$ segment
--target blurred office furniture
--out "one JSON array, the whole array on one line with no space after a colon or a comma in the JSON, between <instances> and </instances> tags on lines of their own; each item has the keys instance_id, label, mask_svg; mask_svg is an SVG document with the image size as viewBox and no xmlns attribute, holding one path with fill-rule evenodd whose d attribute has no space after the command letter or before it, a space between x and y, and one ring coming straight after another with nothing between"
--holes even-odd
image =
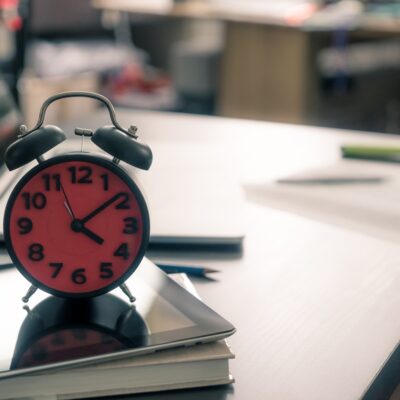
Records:
<instances>
[{"instance_id":1,"label":"blurred office furniture","mask_svg":"<svg viewBox=\"0 0 400 400\"><path fill-rule=\"evenodd\" d=\"M28 0L0 0L0 70L3 76L8 85L15 100L18 100L18 89L17 91L18 80L24 64L24 46L26 34L26 18L28 11Z\"/></svg>"},{"instance_id":2,"label":"blurred office furniture","mask_svg":"<svg viewBox=\"0 0 400 400\"><path fill-rule=\"evenodd\" d=\"M222 55L217 102L217 113L224 116L230 116L363 129L383 131L394 124L388 123L399 100L400 76L399 68L377 69L367 74L348 76L349 84L346 91L331 91L331 80L324 78L319 69L318 58L321 50L370 41L379 44L382 39L396 37L399 31L398 17L361 9L350 10L346 15L335 18L331 11L324 13L309 1L308 8L298 2L286 2L222 0L174 2L170 1L144 2L140 0L93 0L94 6L104 10L127 12L135 15L162 16L175 19L217 20L225 22L225 44ZM336 21L342 21L338 26Z\"/></svg>"},{"instance_id":3,"label":"blurred office furniture","mask_svg":"<svg viewBox=\"0 0 400 400\"><path fill-rule=\"evenodd\" d=\"M169 80L164 78L165 74L152 66L152 61L146 53L135 46L127 17L113 18L104 17L99 10L92 8L89 0L68 2L64 4L57 4L48 0L31 0L26 19L26 32L25 39L19 47L24 55L23 72L18 74L20 104L27 123L31 124L41 104L49 95L65 90L72 90L76 89L102 92L111 98L114 103L125 107L176 110L175 93L171 90ZM86 112L97 105L92 102L87 102L87 107L70 107L66 102L62 102L52 109L49 121L61 121Z\"/></svg>"},{"instance_id":4,"label":"blurred office furniture","mask_svg":"<svg viewBox=\"0 0 400 400\"><path fill-rule=\"evenodd\" d=\"M0 165L2 165L4 161L4 154L5 150L10 143L15 140L18 133L17 127L20 121L20 115L17 109L15 102L13 98L9 86L2 79L0 74L0 144Z\"/></svg>"},{"instance_id":5,"label":"blurred office furniture","mask_svg":"<svg viewBox=\"0 0 400 400\"><path fill-rule=\"evenodd\" d=\"M207 114L211 115L215 114L215 107L218 84L218 78L219 62L222 48L220 43L211 43L197 38L197 40L188 40L179 42L173 45L170 58L171 66L171 77L176 91L181 101L182 107L181 111L199 114Z\"/></svg>"},{"instance_id":6,"label":"blurred office furniture","mask_svg":"<svg viewBox=\"0 0 400 400\"><path fill-rule=\"evenodd\" d=\"M4 163L4 152L8 144L13 141L18 133L16 128L21 120L21 117L16 105L16 87L21 60L20 55L17 50L17 42L23 33L22 17L23 13L18 10L19 0L0 0L0 141L2 145L0 147L0 164Z\"/></svg>"},{"instance_id":7,"label":"blurred office furniture","mask_svg":"<svg viewBox=\"0 0 400 400\"><path fill-rule=\"evenodd\" d=\"M41 105L46 99L55 94L67 91L81 90L98 92L98 78L96 74L92 73L82 73L71 76L53 77L38 77L29 73L25 73L20 77L19 84L20 106L24 119L24 123L29 127L33 127L36 123ZM54 123L82 115L94 110L97 105L89 102L62 102L53 105L49 109L46 119L47 123Z\"/></svg>"},{"instance_id":8,"label":"blurred office furniture","mask_svg":"<svg viewBox=\"0 0 400 400\"><path fill-rule=\"evenodd\" d=\"M107 36L107 32L105 32L101 24L100 12L92 7L89 0L72 0L65 2L55 2L51 0L31 0L29 6L28 17L29 39L36 38L44 38L53 37L64 38L65 36L77 38Z\"/></svg>"},{"instance_id":9,"label":"blurred office furniture","mask_svg":"<svg viewBox=\"0 0 400 400\"><path fill-rule=\"evenodd\" d=\"M89 0L76 0L59 3L48 0L30 0L25 19L25 33L24 40L18 44L19 50L24 56L21 72L18 75L18 92L20 100L20 105L26 123L30 126L34 123L39 109L43 101L51 95L62 91L77 90L99 91L99 86L102 71L113 69L130 62L135 61L134 50L115 43L112 31L104 28L101 19L101 13L92 7ZM93 102L88 102L81 103L78 108L74 103L62 102L50 108L49 122L60 121L79 115L84 114L96 106Z\"/></svg>"},{"instance_id":10,"label":"blurred office furniture","mask_svg":"<svg viewBox=\"0 0 400 400\"><path fill-rule=\"evenodd\" d=\"M74 0L60 3L48 0L0 0L0 68L10 86L17 101L19 97L18 88L18 81L26 66L25 54L31 42L37 39L61 39L66 36L78 38L89 37L103 37L107 35L100 22L100 12L92 8L89 0ZM4 30L4 26L8 27L8 32ZM5 60L4 53L8 53Z\"/></svg>"}]
</instances>

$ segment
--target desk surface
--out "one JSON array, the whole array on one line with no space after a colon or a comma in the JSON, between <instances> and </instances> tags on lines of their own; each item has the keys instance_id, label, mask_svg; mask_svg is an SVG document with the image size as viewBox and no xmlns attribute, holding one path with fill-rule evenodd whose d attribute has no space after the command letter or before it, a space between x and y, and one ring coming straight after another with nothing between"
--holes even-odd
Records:
<instances>
[{"instance_id":1,"label":"desk surface","mask_svg":"<svg viewBox=\"0 0 400 400\"><path fill-rule=\"evenodd\" d=\"M270 206L268 197L253 188L262 188L268 181L303 169L330 164L340 159L339 144L346 142L400 144L399 140L385 135L377 136L327 129L230 119L187 116L175 114L117 111L121 125L138 124L140 136L151 145L161 140L186 141L195 147L200 141L211 141L224 152L233 152L237 159L237 174L246 192L246 236L243 254L221 253L154 253L150 255L155 259L201 263L222 270L217 282L195 281L203 300L232 322L237 328L237 333L229 340L237 357L230 365L237 382L233 386L169 393L143 395L138 398L183 399L322 399L343 400L360 398L372 379L398 342L400 331L400 321L396 316L400 306L400 249L395 241L386 241L372 232L358 232L289 213ZM107 122L107 114L100 112L85 119L84 127L94 128ZM397 164L386 168L397 169Z\"/></svg>"}]
</instances>

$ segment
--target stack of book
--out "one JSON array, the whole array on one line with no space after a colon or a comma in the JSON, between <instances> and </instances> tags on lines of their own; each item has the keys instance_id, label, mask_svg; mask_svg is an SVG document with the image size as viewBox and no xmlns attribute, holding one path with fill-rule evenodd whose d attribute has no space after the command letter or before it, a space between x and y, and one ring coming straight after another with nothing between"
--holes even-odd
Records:
<instances>
[{"instance_id":1,"label":"stack of book","mask_svg":"<svg viewBox=\"0 0 400 400\"><path fill-rule=\"evenodd\" d=\"M98 362L83 366L38 372L0 380L0 399L36 398L77 399L148 392L218 385L232 383L233 379L229 371L229 362L234 356L226 340L204 343L191 346L158 351L150 354L110 361ZM194 288L188 278L178 276L174 279L193 294Z\"/></svg>"},{"instance_id":2,"label":"stack of book","mask_svg":"<svg viewBox=\"0 0 400 400\"><path fill-rule=\"evenodd\" d=\"M160 351L147 355L132 358L94 364L83 367L31 374L8 379L1 381L0 399L35 398L55 396L58 399L77 399L176 389L208 386L232 383L233 379L229 372L228 359L233 358L233 354L225 341L216 342Z\"/></svg>"}]
</instances>

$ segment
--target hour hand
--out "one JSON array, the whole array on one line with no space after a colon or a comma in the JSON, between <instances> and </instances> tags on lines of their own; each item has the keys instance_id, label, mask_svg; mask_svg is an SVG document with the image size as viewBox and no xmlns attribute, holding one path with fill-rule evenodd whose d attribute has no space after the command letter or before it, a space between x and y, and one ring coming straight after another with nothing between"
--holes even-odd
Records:
<instances>
[{"instance_id":1,"label":"hour hand","mask_svg":"<svg viewBox=\"0 0 400 400\"><path fill-rule=\"evenodd\" d=\"M83 226L81 230L82 233L94 241L99 244L102 244L104 241L104 239L99 236L89 229L84 226Z\"/></svg>"},{"instance_id":2,"label":"hour hand","mask_svg":"<svg viewBox=\"0 0 400 400\"><path fill-rule=\"evenodd\" d=\"M82 233L92 240L101 245L104 241L104 239L99 236L89 229L90 228L85 227L81 220L80 220L74 219L71 224L71 228L74 232L78 232Z\"/></svg>"}]
</instances>

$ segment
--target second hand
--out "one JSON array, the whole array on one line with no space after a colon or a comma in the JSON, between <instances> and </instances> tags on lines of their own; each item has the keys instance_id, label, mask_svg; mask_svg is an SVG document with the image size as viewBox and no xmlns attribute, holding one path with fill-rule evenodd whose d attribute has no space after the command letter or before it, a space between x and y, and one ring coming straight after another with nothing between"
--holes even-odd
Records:
<instances>
[{"instance_id":1,"label":"second hand","mask_svg":"<svg viewBox=\"0 0 400 400\"><path fill-rule=\"evenodd\" d=\"M63 193L65 199L64 204L72 219L74 220L76 219L70 203L63 186L60 180L60 187Z\"/></svg>"}]
</instances>

